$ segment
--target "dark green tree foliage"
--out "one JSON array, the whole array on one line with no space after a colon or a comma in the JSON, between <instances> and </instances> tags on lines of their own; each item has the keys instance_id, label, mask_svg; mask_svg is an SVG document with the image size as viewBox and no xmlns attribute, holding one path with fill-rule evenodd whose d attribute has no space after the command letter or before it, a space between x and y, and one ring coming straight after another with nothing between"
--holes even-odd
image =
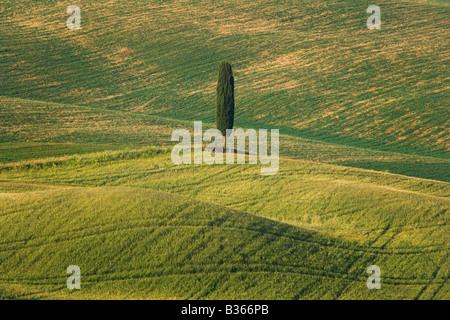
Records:
<instances>
[{"instance_id":1,"label":"dark green tree foliage","mask_svg":"<svg viewBox=\"0 0 450 320\"><path fill-rule=\"evenodd\" d=\"M234 109L235 105L234 98L234 80L230 63L226 61L222 61L220 64L219 71L217 88L216 105L216 127L221 131L224 136L226 135L226 129L232 129L234 122Z\"/></svg>"}]
</instances>

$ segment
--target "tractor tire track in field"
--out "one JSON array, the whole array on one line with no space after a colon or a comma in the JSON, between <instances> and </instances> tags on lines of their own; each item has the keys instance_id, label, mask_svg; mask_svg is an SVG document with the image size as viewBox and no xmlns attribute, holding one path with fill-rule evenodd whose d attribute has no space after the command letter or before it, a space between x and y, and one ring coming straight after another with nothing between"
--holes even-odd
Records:
<instances>
[{"instance_id":1,"label":"tractor tire track in field","mask_svg":"<svg viewBox=\"0 0 450 320\"><path fill-rule=\"evenodd\" d=\"M362 252L360 256L356 257L356 259L351 263L347 269L348 274L349 273L351 269L357 265L357 264L362 265L364 264L364 261L369 261L370 258L365 257L366 253ZM391 222L389 222L382 232L380 232L376 238L370 243L368 245L369 248L380 239L387 233L390 227L392 220L391 218ZM343 287L338 293L336 297L337 297L338 300L339 298L343 294L350 284L349 282L348 284ZM366 268L369 266L368 264Z\"/></svg>"},{"instance_id":2,"label":"tractor tire track in field","mask_svg":"<svg viewBox=\"0 0 450 320\"><path fill-rule=\"evenodd\" d=\"M55 233L51 235L37 236L24 239L18 239L7 242L0 243L0 246L6 246L6 248L0 249L0 252L25 249L32 247L38 247L45 244L53 244L61 242L65 242L86 237L94 237L98 235L124 231L132 231L142 229L146 229L151 230L161 228L213 228L231 230L241 232L253 232L258 234L288 239L301 242L307 244L311 244L324 247L329 247L352 252L365 252L375 254L398 255L411 255L446 251L450 250L449 248L433 248L429 250L418 250L418 248L409 249L412 251L399 251L406 248L390 248L393 251L383 250L385 245L381 247L351 246L346 247L319 242L279 233L264 231L256 229L227 226L217 226L205 224L191 224L187 225L177 224L172 225L159 223L160 224L123 227L117 228L115 223L105 230L85 234L84 232L89 229L84 228L74 232L72 229L70 233L76 233L69 239L63 239L62 237L67 236L68 232ZM43 239L50 240L40 244L27 245L8 248L9 244L20 243L20 242L27 243L36 240L41 240ZM129 221L146 221L151 220L160 221L160 218L149 218L147 219L138 219ZM387 231L386 227L384 232L380 233L379 235L372 243L376 242ZM99 224L103 227L109 227L104 224ZM77 231L81 234L76 235ZM57 238L53 240L49 239Z\"/></svg>"}]
</instances>

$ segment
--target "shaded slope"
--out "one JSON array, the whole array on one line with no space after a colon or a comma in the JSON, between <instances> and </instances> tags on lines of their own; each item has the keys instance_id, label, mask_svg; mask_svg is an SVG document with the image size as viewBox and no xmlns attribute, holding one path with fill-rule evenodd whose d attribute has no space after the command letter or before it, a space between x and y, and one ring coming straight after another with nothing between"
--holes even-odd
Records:
<instances>
[{"instance_id":1,"label":"shaded slope","mask_svg":"<svg viewBox=\"0 0 450 320\"><path fill-rule=\"evenodd\" d=\"M445 281L445 273L428 271L433 266L431 260L444 259L440 251L426 253L422 250L402 254L400 260L398 254L388 250L373 252L369 249L245 213L165 193L133 188L74 188L0 195L1 242L0 247L0 291L3 297L21 297L19 292L30 294L22 297L86 298L90 297L165 298L287 298L336 298L349 292L356 298L412 298L430 290L434 297L439 298ZM385 268L382 294L378 291L369 291L365 286L365 267L379 261L393 269ZM67 295L65 268L72 264L80 265L82 272L82 290ZM399 260L418 272L402 268L403 273L398 275Z\"/></svg>"},{"instance_id":2,"label":"shaded slope","mask_svg":"<svg viewBox=\"0 0 450 320\"><path fill-rule=\"evenodd\" d=\"M124 150L138 146L174 146L170 139L173 129L186 128L193 133L193 122L165 118L143 114L53 103L41 101L4 97L0 97L0 142L0 162L11 162L43 158L59 157L105 150ZM287 157L371 169L445 181L450 181L450 160L432 157L416 156L392 152L377 151L369 149L325 143L320 141L286 135L281 130L280 143L280 155ZM204 130L215 126L213 124L203 123Z\"/></svg>"},{"instance_id":3,"label":"shaded slope","mask_svg":"<svg viewBox=\"0 0 450 320\"><path fill-rule=\"evenodd\" d=\"M305 0L292 2L268 1L214 1L206 0L189 3L182 1L111 2L106 0L82 2L82 29L71 33L65 26L67 4L48 1L7 1L2 4L0 20L1 64L0 95L111 108L157 114L173 118L202 120L212 123L217 64L224 58L233 62L236 77L237 125L248 127L277 127L290 134L319 139L330 142L413 153L445 155L449 147L447 110L448 65L447 61L448 43L446 39L450 6L446 4L411 1L381 1L377 3L382 9L383 28L378 32L367 30L365 9L372 3L336 0L323 2Z\"/></svg>"}]
</instances>

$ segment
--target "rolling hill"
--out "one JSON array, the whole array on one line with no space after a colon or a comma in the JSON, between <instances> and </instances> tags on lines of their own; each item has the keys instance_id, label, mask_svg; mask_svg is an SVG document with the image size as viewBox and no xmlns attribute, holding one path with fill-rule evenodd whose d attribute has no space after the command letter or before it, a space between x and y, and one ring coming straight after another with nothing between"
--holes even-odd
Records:
<instances>
[{"instance_id":1,"label":"rolling hill","mask_svg":"<svg viewBox=\"0 0 450 320\"><path fill-rule=\"evenodd\" d=\"M448 55L449 45L447 40L449 5L418 1L381 1L383 28L379 31L366 29L368 1L278 1L207 0L199 1L97 1L71 2L82 9L82 29L74 31L65 27L67 4L63 2L34 0L30 1L5 1L1 8L0 95L153 114L178 119L214 122L214 97L218 62L224 59L232 61L235 70L237 111L236 125L246 127L278 127L286 133L335 143L414 153L444 155L449 148L448 117L440 116L448 112Z\"/></svg>"},{"instance_id":2,"label":"rolling hill","mask_svg":"<svg viewBox=\"0 0 450 320\"><path fill-rule=\"evenodd\" d=\"M450 125L449 115L448 36L450 5L445 1L381 0L382 30L366 29L368 1L258 0L83 1L9 0L0 3L0 299L449 299ZM261 177L258 165L173 165L170 156L172 131L179 128L193 129L193 121L202 120L206 129L214 127L214 109L218 64L225 59L232 62L236 83L236 127L280 129L280 170L275 176ZM73 264L81 266L82 290L68 291L66 268ZM366 268L375 263L382 271L382 290L368 290ZM67 5L81 6L82 30L67 30Z\"/></svg>"},{"instance_id":3,"label":"rolling hill","mask_svg":"<svg viewBox=\"0 0 450 320\"><path fill-rule=\"evenodd\" d=\"M20 166L0 174L0 218L2 225L0 251L2 296L8 298L120 298L265 299L405 298L440 299L448 296L448 215L449 209L448 184L387 174L381 176L375 172L287 159L280 164L281 172L270 179L259 176L257 168L249 165L219 166L173 166L168 153L142 150L140 157L125 157L114 151L96 155L79 156L51 166ZM69 294L65 285L64 268L73 263L82 267L83 290ZM367 291L365 269L373 263L383 267L383 290Z\"/></svg>"}]
</instances>

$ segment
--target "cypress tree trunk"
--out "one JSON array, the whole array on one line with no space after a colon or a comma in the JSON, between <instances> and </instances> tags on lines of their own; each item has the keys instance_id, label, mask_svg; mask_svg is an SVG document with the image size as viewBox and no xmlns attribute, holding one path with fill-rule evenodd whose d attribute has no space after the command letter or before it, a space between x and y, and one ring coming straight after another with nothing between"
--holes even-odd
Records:
<instances>
[{"instance_id":1,"label":"cypress tree trunk","mask_svg":"<svg viewBox=\"0 0 450 320\"><path fill-rule=\"evenodd\" d=\"M234 109L235 105L234 100L234 80L230 63L226 61L222 61L219 67L219 71L217 88L216 105L216 125L217 129L221 131L224 137L224 145L225 147L226 135L226 129L232 129L234 122Z\"/></svg>"}]
</instances>

